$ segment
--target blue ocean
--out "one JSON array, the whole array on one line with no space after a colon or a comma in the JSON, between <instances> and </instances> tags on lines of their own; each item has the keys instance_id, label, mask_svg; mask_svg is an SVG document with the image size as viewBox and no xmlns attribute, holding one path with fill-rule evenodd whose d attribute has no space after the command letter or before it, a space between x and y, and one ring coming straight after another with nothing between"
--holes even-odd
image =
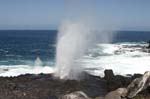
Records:
<instances>
[{"instance_id":1,"label":"blue ocean","mask_svg":"<svg viewBox=\"0 0 150 99\"><path fill-rule=\"evenodd\" d=\"M40 57L44 64L45 65L51 65L51 61L54 61L55 53L55 48L57 31L53 30L49 31L45 30L1 30L0 33L0 65L33 65L36 58L36 57Z\"/></svg>"},{"instance_id":2,"label":"blue ocean","mask_svg":"<svg viewBox=\"0 0 150 99\"><path fill-rule=\"evenodd\" d=\"M53 71L49 68L55 67L56 44L57 40L57 30L0 30L0 65L1 71L0 69L1 74L0 75L5 76L16 75L28 73L39 73L48 70ZM128 70L123 72L117 68L113 67L116 66L122 66L122 68L127 68L130 66L138 64L141 65L147 62L147 65L150 66L149 58L150 60L150 58L148 54L140 51L136 49L135 45L139 45L144 46L150 39L150 32L148 31L117 31L113 41L111 44L99 44L94 48L90 50L90 51L85 57L82 62L88 68L92 67L93 68L98 68L95 70L90 72L97 74L101 74L100 70L109 69L113 69L120 72L117 73L126 73L126 74L131 72L133 71ZM41 62L42 62L42 67L36 68L34 68L37 57L39 57ZM128 47L128 49L125 49L124 45L129 46L134 46L135 52L134 50L132 54L130 51L132 50L131 47ZM116 54L114 53L119 49L123 49L120 51L124 51L124 53ZM142 61L138 63L137 64L138 60ZM146 69L150 67L146 67L143 71ZM116 60L114 61L111 60Z\"/></svg>"}]
</instances>

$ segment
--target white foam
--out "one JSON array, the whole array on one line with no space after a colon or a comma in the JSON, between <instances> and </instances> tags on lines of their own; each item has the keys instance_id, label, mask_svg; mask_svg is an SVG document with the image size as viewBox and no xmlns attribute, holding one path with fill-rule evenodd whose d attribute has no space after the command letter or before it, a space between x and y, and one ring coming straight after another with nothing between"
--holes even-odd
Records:
<instances>
[{"instance_id":1,"label":"white foam","mask_svg":"<svg viewBox=\"0 0 150 99\"><path fill-rule=\"evenodd\" d=\"M89 72L89 73L100 76L104 76L104 70L107 69L113 69L114 73L117 74L125 75L127 74L142 73L142 74L146 71L150 71L150 54L142 51L142 47L147 45L143 43L119 43L117 44L98 44L93 50L92 48L89 54L86 55L88 56L83 57L83 60L79 60L83 66L82 67L84 66L84 68L89 68L85 70ZM39 66L21 65L17 65L9 66L1 65L0 68L0 76L5 76L3 77L9 76L7 77L13 76L17 76L23 74L31 74L50 73L54 73L56 69L55 67L47 66ZM97 55L92 55L92 54L96 54Z\"/></svg>"},{"instance_id":2,"label":"white foam","mask_svg":"<svg viewBox=\"0 0 150 99\"><path fill-rule=\"evenodd\" d=\"M114 54L114 51L118 50L120 48L117 46L112 46L112 44L99 44L97 45L99 49L102 49L102 52L108 54Z\"/></svg>"},{"instance_id":3,"label":"white foam","mask_svg":"<svg viewBox=\"0 0 150 99\"><path fill-rule=\"evenodd\" d=\"M41 67L43 66L35 66L35 67L27 65L16 65L12 66L0 66L0 70L4 70L0 73L0 76L7 77L13 76L11 77L18 76L24 74L36 74L45 73L46 74L55 72L54 71L54 67L45 66Z\"/></svg>"},{"instance_id":4,"label":"white foam","mask_svg":"<svg viewBox=\"0 0 150 99\"><path fill-rule=\"evenodd\" d=\"M134 45L146 46L144 45L146 44L131 44L125 43L127 44L110 44L106 45L102 44L102 46L100 44L98 48L104 47L104 49L105 53L112 54L110 55L102 56L89 58L85 58L83 61L83 65L85 65L87 69L88 68L97 68L97 70L94 70L90 72L95 75L99 75L104 76L104 74L103 73L105 69L114 69L112 70L116 73L115 74L127 75L125 74L143 73L150 70L150 54L148 53L143 52L140 47ZM119 50L121 52L118 54L114 53ZM127 46L124 46L125 45Z\"/></svg>"}]
</instances>

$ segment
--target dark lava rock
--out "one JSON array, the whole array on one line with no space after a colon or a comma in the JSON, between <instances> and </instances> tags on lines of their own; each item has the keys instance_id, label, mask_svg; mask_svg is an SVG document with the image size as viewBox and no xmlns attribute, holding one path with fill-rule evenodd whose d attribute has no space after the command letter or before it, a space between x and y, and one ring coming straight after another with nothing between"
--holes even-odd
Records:
<instances>
[{"instance_id":1,"label":"dark lava rock","mask_svg":"<svg viewBox=\"0 0 150 99\"><path fill-rule=\"evenodd\" d=\"M104 71L105 75L104 79L106 80L107 88L108 93L109 92L118 89L116 88L121 88L126 87L132 82L132 78L131 77L127 77L119 75L114 75L113 71L111 70L106 70Z\"/></svg>"},{"instance_id":2,"label":"dark lava rock","mask_svg":"<svg viewBox=\"0 0 150 99\"><path fill-rule=\"evenodd\" d=\"M146 47L150 49L150 41L146 42L148 43L148 47Z\"/></svg>"},{"instance_id":3,"label":"dark lava rock","mask_svg":"<svg viewBox=\"0 0 150 99\"><path fill-rule=\"evenodd\" d=\"M132 79L133 81L134 79L139 78L143 76L142 74L135 74L131 77Z\"/></svg>"},{"instance_id":4,"label":"dark lava rock","mask_svg":"<svg viewBox=\"0 0 150 99\"><path fill-rule=\"evenodd\" d=\"M103 96L107 93L106 89L106 85L105 80L98 77L86 74L87 76L83 79L79 81L73 80L62 80L54 78L53 78L52 74L41 74L37 75L25 74L27 75L23 75L16 77L0 77L0 99L58 99L58 97L77 91L81 91L88 95L90 97L96 97Z\"/></svg>"},{"instance_id":5,"label":"dark lava rock","mask_svg":"<svg viewBox=\"0 0 150 99\"><path fill-rule=\"evenodd\" d=\"M114 75L112 70L106 70L105 73L105 77L103 78L101 78L97 76L93 76L86 73L84 73L84 78L78 81L74 80L63 80L57 79L53 77L53 74L43 74L35 75L31 74L21 75L17 77L0 77L0 99L59 99L57 98L68 94L69 94L73 92L80 91L84 92L88 97L92 98L99 97L103 97L109 92L115 90L119 88L125 88L131 83L133 79L137 77L137 75L136 75L132 77L126 77L118 75Z\"/></svg>"},{"instance_id":6,"label":"dark lava rock","mask_svg":"<svg viewBox=\"0 0 150 99\"><path fill-rule=\"evenodd\" d=\"M106 80L110 80L114 78L114 74L112 70L106 70L104 71L105 75L104 77Z\"/></svg>"}]
</instances>

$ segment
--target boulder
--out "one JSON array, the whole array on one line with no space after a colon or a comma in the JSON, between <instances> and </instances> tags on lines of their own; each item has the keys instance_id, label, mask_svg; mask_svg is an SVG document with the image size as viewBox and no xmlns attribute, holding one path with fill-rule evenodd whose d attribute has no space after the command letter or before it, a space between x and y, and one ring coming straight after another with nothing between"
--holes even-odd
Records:
<instances>
[{"instance_id":1,"label":"boulder","mask_svg":"<svg viewBox=\"0 0 150 99\"><path fill-rule=\"evenodd\" d=\"M114 74L112 70L110 69L104 71L105 75L104 77L106 80L110 80L114 78Z\"/></svg>"},{"instance_id":2,"label":"boulder","mask_svg":"<svg viewBox=\"0 0 150 99\"><path fill-rule=\"evenodd\" d=\"M148 41L148 47L146 47L150 49L150 41Z\"/></svg>"},{"instance_id":3,"label":"boulder","mask_svg":"<svg viewBox=\"0 0 150 99\"><path fill-rule=\"evenodd\" d=\"M114 75L113 71L111 70L105 70L105 75L104 79L106 80L107 88L108 93L109 92L117 89L118 88L126 87L131 83L132 79L129 77L127 77L119 75Z\"/></svg>"},{"instance_id":4,"label":"boulder","mask_svg":"<svg viewBox=\"0 0 150 99\"><path fill-rule=\"evenodd\" d=\"M69 94L67 94L63 96L59 97L59 99L89 99L89 98L84 92L80 91L75 91L77 92L73 92Z\"/></svg>"},{"instance_id":5,"label":"boulder","mask_svg":"<svg viewBox=\"0 0 150 99\"><path fill-rule=\"evenodd\" d=\"M109 92L105 97L104 99L127 99L125 98L127 93L127 89L125 88L118 88L117 90Z\"/></svg>"},{"instance_id":6,"label":"boulder","mask_svg":"<svg viewBox=\"0 0 150 99\"><path fill-rule=\"evenodd\" d=\"M127 88L128 91L127 96L129 98L131 98L135 96L140 92L147 88L149 86L150 82L150 71L146 71L148 72L145 72L143 76L139 78L135 78L137 79L133 80L133 83L132 81L130 85L129 83L129 86Z\"/></svg>"}]
</instances>

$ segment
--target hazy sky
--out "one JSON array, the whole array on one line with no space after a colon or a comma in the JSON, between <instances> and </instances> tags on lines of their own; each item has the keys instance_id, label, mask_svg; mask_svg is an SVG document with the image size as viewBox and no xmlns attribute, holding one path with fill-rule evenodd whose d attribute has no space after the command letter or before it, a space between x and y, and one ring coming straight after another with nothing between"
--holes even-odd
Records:
<instances>
[{"instance_id":1,"label":"hazy sky","mask_svg":"<svg viewBox=\"0 0 150 99\"><path fill-rule=\"evenodd\" d=\"M68 18L73 18L77 19L81 18L82 19L86 18L93 22L93 23L97 24L97 27L101 22L101 26L102 24L119 25L121 29L146 30L150 30L150 0L0 0L0 29L57 29L61 21Z\"/></svg>"}]
</instances>

